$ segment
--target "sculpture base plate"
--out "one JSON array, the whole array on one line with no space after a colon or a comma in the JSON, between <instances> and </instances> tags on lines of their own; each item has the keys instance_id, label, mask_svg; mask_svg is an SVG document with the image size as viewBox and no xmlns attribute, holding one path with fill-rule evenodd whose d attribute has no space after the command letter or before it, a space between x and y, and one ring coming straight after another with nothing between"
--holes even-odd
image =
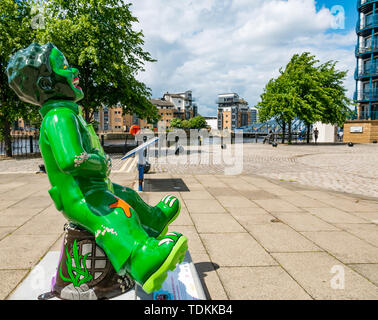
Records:
<instances>
[{"instance_id":1,"label":"sculpture base plate","mask_svg":"<svg viewBox=\"0 0 378 320\"><path fill-rule=\"evenodd\" d=\"M136 285L135 288L110 300L205 300L206 298L202 285L189 253L187 252L184 260L174 271L170 271L166 280L163 285L162 289L151 294L146 294L140 286ZM55 276L60 254L60 251L50 251L45 256L33 269L20 285L17 288L9 298L9 300L37 300L39 295L50 291L51 287L51 278ZM50 300L60 300L55 297Z\"/></svg>"}]
</instances>

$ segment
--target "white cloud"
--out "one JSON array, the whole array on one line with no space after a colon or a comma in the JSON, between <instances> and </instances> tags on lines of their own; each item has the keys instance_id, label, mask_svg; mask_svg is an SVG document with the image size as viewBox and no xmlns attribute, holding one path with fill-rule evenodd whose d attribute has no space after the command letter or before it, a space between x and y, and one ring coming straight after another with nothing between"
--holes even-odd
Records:
<instances>
[{"instance_id":1,"label":"white cloud","mask_svg":"<svg viewBox=\"0 0 378 320\"><path fill-rule=\"evenodd\" d=\"M145 37L145 47L158 62L146 65L146 70L139 78L152 88L154 97L160 97L166 91L176 92L191 89L198 102L200 114L208 115L216 115L215 101L218 93L227 92L237 92L248 101L250 105L255 105L267 81L278 74L279 68L285 66L293 54L309 51L316 55L321 61L332 60L340 61L339 68L350 70L346 84L351 97L354 89L353 75L355 63L353 46L356 42L356 37L353 31L347 34L329 32L334 18L328 9L324 8L316 12L314 0L186 0L133 0L132 12L140 19L136 27L143 30Z\"/></svg>"}]
</instances>

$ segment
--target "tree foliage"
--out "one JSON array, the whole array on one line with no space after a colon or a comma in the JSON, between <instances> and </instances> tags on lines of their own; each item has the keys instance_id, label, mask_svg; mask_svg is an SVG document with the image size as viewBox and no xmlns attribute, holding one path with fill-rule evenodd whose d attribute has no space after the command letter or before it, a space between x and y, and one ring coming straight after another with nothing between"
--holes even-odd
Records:
<instances>
[{"instance_id":1,"label":"tree foliage","mask_svg":"<svg viewBox=\"0 0 378 320\"><path fill-rule=\"evenodd\" d=\"M340 71L336 69L337 62L331 61L319 65L319 61L309 53L307 52L300 55L298 54L294 55L284 70L280 69L280 75L275 79L271 79L266 86L257 107L259 110L259 117L261 121L266 121L271 119L275 119L279 122L291 124L292 121L297 118L303 121L307 125L308 140L310 125L318 121L329 124L342 126L350 113L349 105L352 103L346 96L346 89L342 86L348 71Z\"/></svg>"},{"instance_id":2,"label":"tree foliage","mask_svg":"<svg viewBox=\"0 0 378 320\"><path fill-rule=\"evenodd\" d=\"M31 13L33 2L24 0L1 0L0 11L0 123L1 135L5 142L6 156L12 156L11 141L11 128L14 121L21 117L25 118L37 118L38 108L26 104L21 102L9 86L6 71L9 59L14 52L29 45L33 40L35 36L35 30L32 29L30 23L32 18Z\"/></svg>"},{"instance_id":3,"label":"tree foliage","mask_svg":"<svg viewBox=\"0 0 378 320\"><path fill-rule=\"evenodd\" d=\"M207 123L205 119L205 118L200 115L197 116L189 120L184 120L177 118L172 119L170 123L171 128L191 129L200 129L207 128Z\"/></svg>"},{"instance_id":4,"label":"tree foliage","mask_svg":"<svg viewBox=\"0 0 378 320\"><path fill-rule=\"evenodd\" d=\"M124 113L136 113L139 117L152 121L156 120L158 115L156 108L149 101L151 93L145 84L135 79L138 73L144 71L144 63L154 61L149 53L143 50L144 41L142 32L136 31L132 28L139 20L133 15L130 9L131 4L127 4L124 0L99 0L95 1L81 0L52 0L45 3L46 18L45 22L46 26L37 36L38 40L43 43L51 41L64 53L71 65L79 69L80 73L80 84L86 97L80 103L83 107L83 112L87 121L93 121L93 112L97 111L99 107L104 106L112 107L118 104L124 108Z\"/></svg>"}]
</instances>

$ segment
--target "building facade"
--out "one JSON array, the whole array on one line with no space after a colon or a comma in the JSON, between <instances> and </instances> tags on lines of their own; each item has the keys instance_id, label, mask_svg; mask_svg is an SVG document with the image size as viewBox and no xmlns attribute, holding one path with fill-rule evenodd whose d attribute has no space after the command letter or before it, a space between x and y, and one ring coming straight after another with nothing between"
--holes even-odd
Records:
<instances>
[{"instance_id":1,"label":"building facade","mask_svg":"<svg viewBox=\"0 0 378 320\"><path fill-rule=\"evenodd\" d=\"M132 125L138 125L143 129L157 129L158 127L169 128L172 119L177 118L184 120L188 120L198 115L198 109L192 97L192 91L187 91L184 93L167 93L160 99L150 99L150 101L157 109L161 119L155 123L149 123L143 119L139 119L136 114L122 114L122 107L118 106L111 108L102 108L94 114L94 118L98 124L99 131L104 132L128 132Z\"/></svg>"},{"instance_id":2,"label":"building facade","mask_svg":"<svg viewBox=\"0 0 378 320\"><path fill-rule=\"evenodd\" d=\"M217 102L218 106L218 130L234 130L241 127L250 125L252 120L252 114L251 110L248 106L248 102L239 97L238 93L228 93L224 94L219 94Z\"/></svg>"},{"instance_id":3,"label":"building facade","mask_svg":"<svg viewBox=\"0 0 378 320\"><path fill-rule=\"evenodd\" d=\"M355 73L356 85L355 100L358 104L357 111L357 116L359 120L378 120L378 0L358 0L357 2L359 15L356 31L357 31L357 41L356 52L357 64Z\"/></svg>"},{"instance_id":4,"label":"building facade","mask_svg":"<svg viewBox=\"0 0 378 320\"><path fill-rule=\"evenodd\" d=\"M356 119L352 121L347 121L344 127L344 141L351 142L358 142L362 143L371 142L378 139L378 0L357 0L357 8L359 17L357 23L356 29L357 35L357 44L355 52L357 61L355 73L356 87L354 99L357 104L357 110Z\"/></svg>"},{"instance_id":5,"label":"building facade","mask_svg":"<svg viewBox=\"0 0 378 320\"><path fill-rule=\"evenodd\" d=\"M164 94L162 100L170 102L174 105L177 112L178 117L182 119L183 120L188 120L198 115L198 108L196 104L194 103L195 99L192 96L192 91L189 90L183 93L170 93L168 92Z\"/></svg>"}]
</instances>

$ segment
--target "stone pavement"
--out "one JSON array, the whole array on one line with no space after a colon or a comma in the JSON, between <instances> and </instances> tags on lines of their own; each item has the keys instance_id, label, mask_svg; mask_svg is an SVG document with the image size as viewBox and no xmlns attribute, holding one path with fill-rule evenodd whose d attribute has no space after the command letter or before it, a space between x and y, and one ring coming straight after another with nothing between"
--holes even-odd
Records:
<instances>
[{"instance_id":1,"label":"stone pavement","mask_svg":"<svg viewBox=\"0 0 378 320\"><path fill-rule=\"evenodd\" d=\"M242 161L243 174L251 174L311 186L315 186L326 189L378 198L378 168L376 164L378 160L378 144L357 144L351 148L345 145L280 145L276 148L266 144L244 143L243 148L243 158L237 161ZM157 172L168 172L176 175L187 174L224 174L224 165L212 163L211 158L214 153L214 148L209 150L204 145L200 150L202 156L210 158L210 163L190 165L177 156L178 166L168 159L167 164L161 163L153 163L152 169ZM185 147L186 150L194 147Z\"/></svg>"},{"instance_id":2,"label":"stone pavement","mask_svg":"<svg viewBox=\"0 0 378 320\"><path fill-rule=\"evenodd\" d=\"M142 197L151 204L156 204L166 193L178 196L182 203L182 211L179 217L171 226L169 230L181 232L188 237L190 253L210 299L378 299L378 200L368 200L358 197L250 175L233 176L196 174L178 175L152 173L148 175L148 186L153 186L158 192L142 192ZM59 250L65 220L55 209L47 194L48 182L46 175L26 174L2 174L0 181L0 299L5 299L49 250ZM117 173L113 175L113 181L127 185L133 185L135 175Z\"/></svg>"}]
</instances>

